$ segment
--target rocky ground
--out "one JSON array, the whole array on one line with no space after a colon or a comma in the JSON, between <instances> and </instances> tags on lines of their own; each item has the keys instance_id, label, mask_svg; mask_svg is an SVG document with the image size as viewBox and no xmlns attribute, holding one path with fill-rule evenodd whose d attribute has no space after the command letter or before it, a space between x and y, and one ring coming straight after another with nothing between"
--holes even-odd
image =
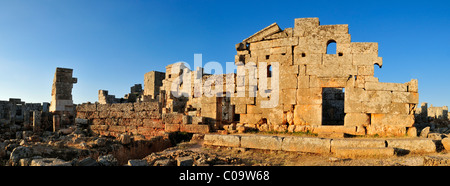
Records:
<instances>
[{"instance_id":1,"label":"rocky ground","mask_svg":"<svg viewBox=\"0 0 450 186\"><path fill-rule=\"evenodd\" d=\"M332 154L323 155L306 153L262 150L235 148L216 148L202 147L201 141L192 141L179 144L175 147L167 149L161 152L153 153L142 160L147 160L147 165L156 166L174 166L178 165L207 166L233 165L236 166L416 166L439 165L449 165L446 161L450 158L450 154L444 151L438 153L422 155L420 154L412 154L400 156L387 157L373 157L353 159L342 159L334 157Z\"/></svg>"},{"instance_id":2,"label":"rocky ground","mask_svg":"<svg viewBox=\"0 0 450 186\"><path fill-rule=\"evenodd\" d=\"M117 138L112 137L92 135L84 125L75 125L57 132L34 132L16 127L10 127L6 129L0 129L0 166L121 166L125 165L136 166L219 166L223 165L244 166L405 166L450 165L450 154L444 148L433 154L416 154L398 155L390 157L374 157L351 159L343 159L337 158L330 154L323 155L294 152L272 151L238 148L211 147L203 146L202 135L177 135L175 140L170 137L157 137L147 140L134 136L122 135ZM426 126L419 132L419 136L440 140L449 139L446 132L449 130L436 124L435 127ZM181 143L177 143L183 140L188 140ZM176 144L172 148L170 144Z\"/></svg>"}]
</instances>

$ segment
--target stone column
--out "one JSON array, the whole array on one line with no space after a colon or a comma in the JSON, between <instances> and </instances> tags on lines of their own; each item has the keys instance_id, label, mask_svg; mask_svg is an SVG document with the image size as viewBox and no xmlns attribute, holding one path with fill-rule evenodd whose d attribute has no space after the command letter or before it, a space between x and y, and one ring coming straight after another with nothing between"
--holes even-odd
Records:
<instances>
[{"instance_id":1,"label":"stone column","mask_svg":"<svg viewBox=\"0 0 450 186\"><path fill-rule=\"evenodd\" d=\"M33 132L39 132L41 127L41 112L39 111L33 111Z\"/></svg>"},{"instance_id":2,"label":"stone column","mask_svg":"<svg viewBox=\"0 0 450 186\"><path fill-rule=\"evenodd\" d=\"M53 132L55 132L59 130L60 128L60 116L58 115L53 115Z\"/></svg>"}]
</instances>

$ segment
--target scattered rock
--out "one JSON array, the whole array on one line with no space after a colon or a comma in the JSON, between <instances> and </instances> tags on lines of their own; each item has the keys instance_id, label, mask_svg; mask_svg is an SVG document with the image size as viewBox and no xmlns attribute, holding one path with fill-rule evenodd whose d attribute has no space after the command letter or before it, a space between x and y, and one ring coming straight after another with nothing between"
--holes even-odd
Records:
<instances>
[{"instance_id":1,"label":"scattered rock","mask_svg":"<svg viewBox=\"0 0 450 186\"><path fill-rule=\"evenodd\" d=\"M126 134L123 134L119 135L119 141L123 144L130 144L131 142L131 136Z\"/></svg>"},{"instance_id":2,"label":"scattered rock","mask_svg":"<svg viewBox=\"0 0 450 186\"><path fill-rule=\"evenodd\" d=\"M97 161L90 157L88 157L82 160L77 163L77 166L99 166L99 163Z\"/></svg>"},{"instance_id":3,"label":"scattered rock","mask_svg":"<svg viewBox=\"0 0 450 186\"><path fill-rule=\"evenodd\" d=\"M128 160L128 165L131 166L148 166L148 162L145 160Z\"/></svg>"},{"instance_id":4,"label":"scattered rock","mask_svg":"<svg viewBox=\"0 0 450 186\"><path fill-rule=\"evenodd\" d=\"M188 156L184 157L178 157L177 160L177 166L192 166L194 162L193 158L191 156Z\"/></svg>"},{"instance_id":5,"label":"scattered rock","mask_svg":"<svg viewBox=\"0 0 450 186\"><path fill-rule=\"evenodd\" d=\"M444 147L447 151L450 151L450 138L447 137L447 138L442 139L441 142Z\"/></svg>"},{"instance_id":6,"label":"scattered rock","mask_svg":"<svg viewBox=\"0 0 450 186\"><path fill-rule=\"evenodd\" d=\"M118 166L118 162L116 158L113 158L115 157L111 154L109 154L105 156L99 156L97 160L101 167L102 166Z\"/></svg>"},{"instance_id":7,"label":"scattered rock","mask_svg":"<svg viewBox=\"0 0 450 186\"><path fill-rule=\"evenodd\" d=\"M427 138L430 131L430 127L426 127L423 129L422 130L420 133L420 137Z\"/></svg>"},{"instance_id":8,"label":"scattered rock","mask_svg":"<svg viewBox=\"0 0 450 186\"><path fill-rule=\"evenodd\" d=\"M174 160L170 159L162 159L164 160L159 160L155 161L154 166L173 166L174 164Z\"/></svg>"},{"instance_id":9,"label":"scattered rock","mask_svg":"<svg viewBox=\"0 0 450 186\"><path fill-rule=\"evenodd\" d=\"M19 147L14 148L10 156L10 160L13 162L17 162L21 159L23 158L27 158L32 156L32 150L27 147L23 146L17 146Z\"/></svg>"},{"instance_id":10,"label":"scattered rock","mask_svg":"<svg viewBox=\"0 0 450 186\"><path fill-rule=\"evenodd\" d=\"M72 162L67 162L63 160L55 158L42 158L38 159L33 159L31 162L30 166L72 166L71 163Z\"/></svg>"}]
</instances>

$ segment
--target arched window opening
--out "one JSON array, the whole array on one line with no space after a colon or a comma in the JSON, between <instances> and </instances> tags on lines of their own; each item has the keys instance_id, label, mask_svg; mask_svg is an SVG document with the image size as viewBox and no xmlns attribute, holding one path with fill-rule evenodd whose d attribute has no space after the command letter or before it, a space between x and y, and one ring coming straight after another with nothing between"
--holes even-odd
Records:
<instances>
[{"instance_id":1,"label":"arched window opening","mask_svg":"<svg viewBox=\"0 0 450 186\"><path fill-rule=\"evenodd\" d=\"M336 41L332 40L329 40L327 43L327 50L326 54L336 54Z\"/></svg>"}]
</instances>

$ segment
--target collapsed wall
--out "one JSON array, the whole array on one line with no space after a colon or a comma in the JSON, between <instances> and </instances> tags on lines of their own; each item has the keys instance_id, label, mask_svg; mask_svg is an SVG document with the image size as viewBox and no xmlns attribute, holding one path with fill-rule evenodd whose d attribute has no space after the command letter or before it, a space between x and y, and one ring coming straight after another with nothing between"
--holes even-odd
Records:
<instances>
[{"instance_id":1,"label":"collapsed wall","mask_svg":"<svg viewBox=\"0 0 450 186\"><path fill-rule=\"evenodd\" d=\"M121 134L126 134L141 135L149 139L153 136L162 136L164 133L164 125L162 121L160 104L157 102L144 102L140 103L125 103L103 104L91 104L85 103L77 106L77 118L85 119L89 120L90 128L94 133L101 135L118 137Z\"/></svg>"},{"instance_id":2,"label":"collapsed wall","mask_svg":"<svg viewBox=\"0 0 450 186\"><path fill-rule=\"evenodd\" d=\"M105 104L95 104L85 103L77 106L77 118L83 119L87 119L91 131L96 134L101 135L119 137L123 134L134 136L141 136L145 139L150 139L155 136L163 136L167 137L168 132L174 132L207 133L210 131L209 126L199 121L197 117L193 117L194 119L180 113L166 113L162 114L162 110L161 103L154 101L150 102L121 103Z\"/></svg>"}]
</instances>

